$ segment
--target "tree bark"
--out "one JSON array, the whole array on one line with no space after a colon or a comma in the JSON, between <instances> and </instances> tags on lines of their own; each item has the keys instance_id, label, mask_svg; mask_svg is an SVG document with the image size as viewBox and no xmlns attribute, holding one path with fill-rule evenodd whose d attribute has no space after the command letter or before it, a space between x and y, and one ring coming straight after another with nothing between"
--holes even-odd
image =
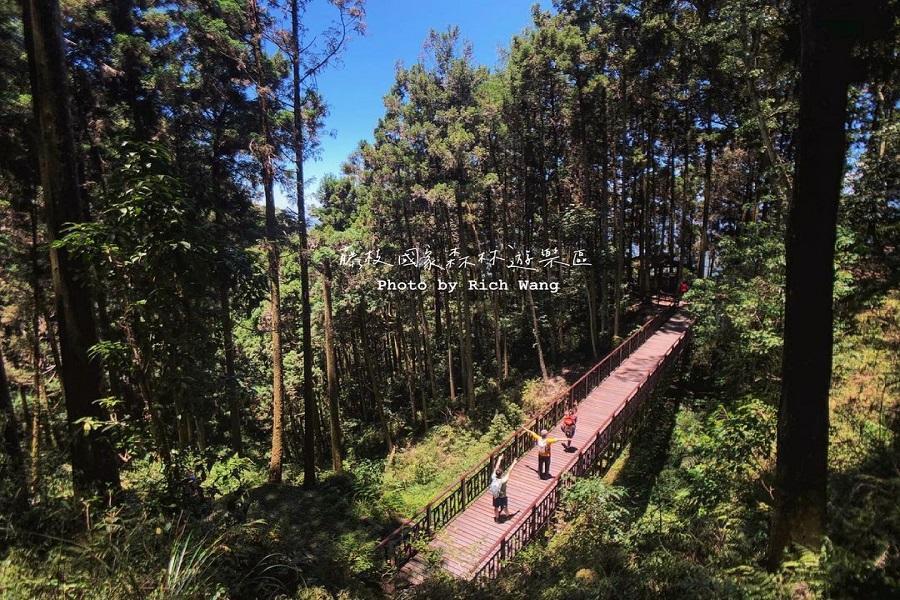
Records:
<instances>
[{"instance_id":1,"label":"tree bark","mask_svg":"<svg viewBox=\"0 0 900 600\"><path fill-rule=\"evenodd\" d=\"M704 142L705 151L704 164L704 195L697 267L696 274L698 278L704 278L707 272L707 255L709 235L708 230L709 226L710 206L712 191L712 128L711 110L707 115L706 130L705 129L706 136Z\"/></svg>"},{"instance_id":2,"label":"tree bark","mask_svg":"<svg viewBox=\"0 0 900 600\"><path fill-rule=\"evenodd\" d=\"M261 129L264 145L255 149L261 165L265 202L266 249L268 266L267 272L270 294L270 308L272 357L273 397L272 436L268 480L274 484L282 481L284 446L284 408L285 394L283 372L283 361L280 292L280 258L279 235L276 217L274 195L274 163L275 143L271 128L268 101L269 90L264 86L264 74L262 44L262 29L258 4L256 0L248 2L252 39L251 43L256 70L256 88Z\"/></svg>"},{"instance_id":3,"label":"tree bark","mask_svg":"<svg viewBox=\"0 0 900 600\"><path fill-rule=\"evenodd\" d=\"M466 279L469 275L467 267L460 270L460 285L458 289L462 302L462 311L460 315L460 343L463 391L467 409L471 411L475 406L474 383L474 366L472 336L472 314ZM464 255L469 256L469 249L464 221L462 201L459 190L455 192L456 201L458 233L460 248ZM462 181L461 175L457 180Z\"/></svg>"},{"instance_id":4,"label":"tree bark","mask_svg":"<svg viewBox=\"0 0 900 600\"><path fill-rule=\"evenodd\" d=\"M316 484L315 457L315 432L317 428L317 405L313 390L312 370L311 313L309 289L309 254L303 174L303 122L301 92L300 65L299 18L300 1L291 0L292 44L292 58L293 79L292 83L293 115L292 141L296 168L296 187L300 248L302 321L304 428L304 487L310 487Z\"/></svg>"},{"instance_id":5,"label":"tree bark","mask_svg":"<svg viewBox=\"0 0 900 600\"><path fill-rule=\"evenodd\" d=\"M14 410L5 369L5 362L2 349L2 344L0 344L0 410L3 416L3 440L5 453L8 457L8 469L9 479L13 484L15 490L11 502L11 508L18 510L22 510L27 507L28 493L24 464L24 456L20 444L17 419Z\"/></svg>"},{"instance_id":6,"label":"tree bark","mask_svg":"<svg viewBox=\"0 0 900 600\"><path fill-rule=\"evenodd\" d=\"M324 345L326 366L326 382L330 423L331 452L332 456L332 468L338 473L342 471L341 445L341 432L338 390L338 378L336 364L332 301L331 291L332 285L332 276L330 264L326 262L324 266L323 286L325 343Z\"/></svg>"},{"instance_id":7,"label":"tree bark","mask_svg":"<svg viewBox=\"0 0 900 600\"><path fill-rule=\"evenodd\" d=\"M801 54L798 141L792 202L789 210L786 240L786 282L785 325L775 482L775 506L768 547L768 565L774 569L780 564L784 550L793 543L818 551L824 532L826 519L829 412L828 395L830 386L833 336L832 321L833 284L837 210L846 149L845 128L851 59L849 38L835 25L842 2L806 0L801 3Z\"/></svg>"},{"instance_id":8,"label":"tree bark","mask_svg":"<svg viewBox=\"0 0 900 600\"><path fill-rule=\"evenodd\" d=\"M233 322L231 314L231 289L228 266L225 259L227 242L226 205L219 182L221 175L218 153L218 141L213 143L212 170L215 210L215 218L222 244L218 249L219 258L217 268L217 289L219 304L219 320L221 329L224 359L225 391L229 409L230 438L232 449L238 456L243 452L242 435L241 399L238 393L237 379L235 363L236 356L233 333Z\"/></svg>"},{"instance_id":9,"label":"tree bark","mask_svg":"<svg viewBox=\"0 0 900 600\"><path fill-rule=\"evenodd\" d=\"M375 406L375 410L381 424L388 455L392 455L394 451L394 445L389 422L384 407L384 403L373 363L370 350L367 341L370 339L367 333L367 329L365 323L366 315L361 313L361 331L363 335L363 342L361 346L365 367L371 386L371 391Z\"/></svg>"},{"instance_id":10,"label":"tree bark","mask_svg":"<svg viewBox=\"0 0 900 600\"><path fill-rule=\"evenodd\" d=\"M62 365L61 373L70 432L70 448L74 492L79 497L102 496L118 490L120 485L115 451L107 433L100 427L85 428L81 419L104 421L107 416L97 401L101 396L101 372L99 363L89 357L89 349L98 342L88 270L79 258L71 256L66 249L51 245L50 258L56 301ZM22 0L23 22L31 76L33 106L36 120L41 182L46 203L49 242L58 241L66 224L83 222L84 216L69 106L70 102L59 5L57 0Z\"/></svg>"},{"instance_id":11,"label":"tree bark","mask_svg":"<svg viewBox=\"0 0 900 600\"><path fill-rule=\"evenodd\" d=\"M532 328L538 360L542 376L545 381L549 380L551 375L545 363L540 336L539 322L537 316L533 295L530 289L526 289L526 295L529 306L532 323Z\"/></svg>"}]
</instances>

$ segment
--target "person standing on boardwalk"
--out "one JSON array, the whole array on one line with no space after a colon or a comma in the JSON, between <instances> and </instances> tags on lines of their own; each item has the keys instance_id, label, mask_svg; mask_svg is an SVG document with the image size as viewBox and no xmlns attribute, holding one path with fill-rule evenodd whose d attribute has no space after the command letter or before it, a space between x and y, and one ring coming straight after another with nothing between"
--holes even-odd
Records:
<instances>
[{"instance_id":1,"label":"person standing on boardwalk","mask_svg":"<svg viewBox=\"0 0 900 600\"><path fill-rule=\"evenodd\" d=\"M678 286L678 292L676 296L675 303L676 307L680 304L681 298L689 289L688 283L683 279Z\"/></svg>"},{"instance_id":2,"label":"person standing on boardwalk","mask_svg":"<svg viewBox=\"0 0 900 600\"><path fill-rule=\"evenodd\" d=\"M507 483L510 477L511 471L519 459L513 460L504 476L501 466L502 455L497 457L494 467L489 488L493 497L494 519L495 522L502 522L502 516L509 517L507 490Z\"/></svg>"},{"instance_id":3,"label":"person standing on boardwalk","mask_svg":"<svg viewBox=\"0 0 900 600\"><path fill-rule=\"evenodd\" d=\"M541 479L550 477L550 470L551 444L562 440L556 438L548 437L548 430L543 429L539 435L527 428L522 428L526 431L534 438L538 446L538 474Z\"/></svg>"},{"instance_id":4,"label":"person standing on boardwalk","mask_svg":"<svg viewBox=\"0 0 900 600\"><path fill-rule=\"evenodd\" d=\"M571 442L576 430L577 416L577 412L575 408L567 410L566 415L563 420L561 429L566 437L566 449L569 450L572 448Z\"/></svg>"}]
</instances>

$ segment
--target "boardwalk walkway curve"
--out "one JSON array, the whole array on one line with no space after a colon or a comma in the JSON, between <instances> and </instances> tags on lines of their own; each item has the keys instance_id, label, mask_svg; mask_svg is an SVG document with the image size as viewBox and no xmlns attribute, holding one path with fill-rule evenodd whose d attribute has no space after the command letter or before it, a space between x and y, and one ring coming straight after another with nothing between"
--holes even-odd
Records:
<instances>
[{"instance_id":1,"label":"boardwalk walkway curve","mask_svg":"<svg viewBox=\"0 0 900 600\"><path fill-rule=\"evenodd\" d=\"M557 452L551 480L538 480L533 465L523 460L516 466L510 485L511 509L515 517L502 525L493 523L489 494L485 494L494 460L502 455L504 464L533 451L534 443L529 434L520 431L513 434L497 447L486 459L441 493L422 511L383 540L379 546L389 564L398 570L398 580L413 584L421 580L427 567L416 553L422 542L433 538L429 546L443 551L443 568L460 577L494 577L502 561L511 557L544 527L558 504L561 491L571 478L558 478L564 471L575 476L606 469L626 442L634 423L633 418L661 375L662 370L676 359L688 334L689 320L669 306L633 334L556 399L546 411L526 425L533 430L554 429L568 408L590 399L587 412L580 409L578 430L574 441L578 454ZM516 497L531 504L515 510ZM598 389L606 388L600 402ZM633 356L638 349L647 356ZM619 398L617 402L608 403L607 398Z\"/></svg>"}]
</instances>

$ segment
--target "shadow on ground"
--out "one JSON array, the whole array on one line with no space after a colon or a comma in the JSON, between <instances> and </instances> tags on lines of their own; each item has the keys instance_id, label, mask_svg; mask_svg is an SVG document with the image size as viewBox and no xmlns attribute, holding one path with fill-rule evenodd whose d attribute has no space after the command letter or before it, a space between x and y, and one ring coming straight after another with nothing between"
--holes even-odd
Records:
<instances>
[{"instance_id":1,"label":"shadow on ground","mask_svg":"<svg viewBox=\"0 0 900 600\"><path fill-rule=\"evenodd\" d=\"M632 437L623 466L616 474L613 483L627 490L627 506L635 519L645 512L658 476L666 465L680 403L679 399L682 392L680 382L676 381L673 385L663 387L651 398L648 411L641 425Z\"/></svg>"}]
</instances>

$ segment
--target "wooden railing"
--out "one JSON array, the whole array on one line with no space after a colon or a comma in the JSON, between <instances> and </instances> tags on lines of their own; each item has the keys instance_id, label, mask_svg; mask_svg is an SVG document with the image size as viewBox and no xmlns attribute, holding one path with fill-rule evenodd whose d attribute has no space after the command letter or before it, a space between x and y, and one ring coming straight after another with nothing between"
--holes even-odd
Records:
<instances>
[{"instance_id":1,"label":"wooden railing","mask_svg":"<svg viewBox=\"0 0 900 600\"><path fill-rule=\"evenodd\" d=\"M505 561L512 559L521 549L549 524L551 518L559 506L565 489L572 485L577 477L596 474L605 474L623 447L639 421L635 417L641 410L667 368L676 362L691 336L689 329L661 358L649 377L634 390L621 410L609 419L608 423L579 454L578 459L566 472L561 474L550 489L527 509L528 516L519 523L517 527L488 550L472 577L477 580L487 580L496 577Z\"/></svg>"},{"instance_id":2,"label":"wooden railing","mask_svg":"<svg viewBox=\"0 0 900 600\"><path fill-rule=\"evenodd\" d=\"M499 455L503 457L502 464L507 465L530 450L535 442L528 432L519 430L509 436L494 449L490 455L456 481L439 492L426 507L383 539L376 547L390 567L398 569L417 553L416 543L430 537L462 511L489 486L491 468ZM566 410L578 404L656 331L659 326L670 318L676 308L669 306L631 335L566 390L557 396L543 413L524 425L533 430L550 429L563 418Z\"/></svg>"}]
</instances>

